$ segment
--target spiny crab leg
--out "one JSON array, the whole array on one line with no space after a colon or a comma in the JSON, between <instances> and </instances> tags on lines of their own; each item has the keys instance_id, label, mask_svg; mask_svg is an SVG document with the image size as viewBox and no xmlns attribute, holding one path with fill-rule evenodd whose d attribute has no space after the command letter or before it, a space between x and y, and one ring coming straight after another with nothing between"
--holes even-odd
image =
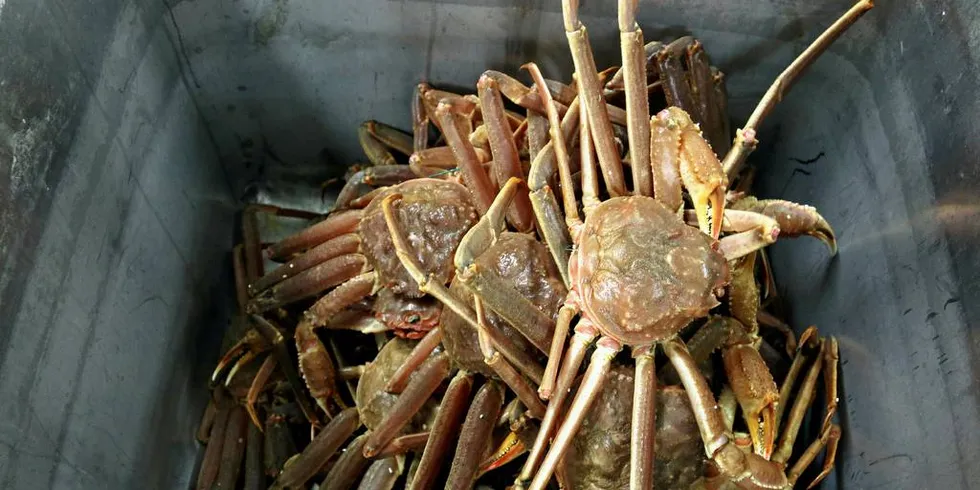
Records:
<instances>
[{"instance_id":1,"label":"spiny crab leg","mask_svg":"<svg viewBox=\"0 0 980 490\"><path fill-rule=\"evenodd\" d=\"M619 0L618 18L623 65L622 66L626 97L628 138L634 194L638 195L653 196L653 190L649 167L645 163L650 161L650 140L649 104L646 79L646 63L644 49L643 34L636 21L635 17L638 0Z\"/></svg>"},{"instance_id":2,"label":"spiny crab leg","mask_svg":"<svg viewBox=\"0 0 980 490\"><path fill-rule=\"evenodd\" d=\"M728 176L733 177L737 174L748 155L757 147L756 132L759 125L768 114L783 98L798 78L821 54L855 22L875 5L873 0L860 0L827 29L802 52L776 79L766 92L742 129L737 131L733 147L725 157L722 165Z\"/></svg>"},{"instance_id":3,"label":"spiny crab leg","mask_svg":"<svg viewBox=\"0 0 980 490\"><path fill-rule=\"evenodd\" d=\"M612 127L602 94L602 88L594 61L585 26L578 20L578 0L562 0L562 7L564 25L577 76L581 94L585 94L584 98L580 94L580 99L590 123L591 131L608 192L613 197L627 195L620 157L613 136Z\"/></svg>"},{"instance_id":4,"label":"spiny crab leg","mask_svg":"<svg viewBox=\"0 0 980 490\"><path fill-rule=\"evenodd\" d=\"M760 200L749 195L732 204L733 209L756 212L770 217L778 222L782 234L786 236L795 237L805 234L818 239L826 245L830 251L832 256L837 254L837 244L834 231L830 225L814 207L778 199L768 199Z\"/></svg>"}]
</instances>

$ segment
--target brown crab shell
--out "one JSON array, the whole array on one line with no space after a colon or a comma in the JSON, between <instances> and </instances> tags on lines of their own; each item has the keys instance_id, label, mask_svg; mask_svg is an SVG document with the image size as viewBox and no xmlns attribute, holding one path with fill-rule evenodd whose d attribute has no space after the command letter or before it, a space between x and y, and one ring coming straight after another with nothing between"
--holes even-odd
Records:
<instances>
[{"instance_id":1,"label":"brown crab shell","mask_svg":"<svg viewBox=\"0 0 980 490\"><path fill-rule=\"evenodd\" d=\"M383 213L381 204L385 197L394 194L401 194L402 198L395 206L399 222L406 235L410 248L414 251L425 273L446 284L454 275L453 257L457 247L465 234L480 218L473 204L470 192L460 184L436 179L421 178L411 180L391 187L383 191L368 205L358 226L358 232L362 238L361 251L366 257L369 265L378 273L378 288L390 288L394 293L414 297L421 297L417 282L408 274L395 254L394 247Z\"/></svg>"},{"instance_id":2,"label":"brown crab shell","mask_svg":"<svg viewBox=\"0 0 980 490\"><path fill-rule=\"evenodd\" d=\"M724 257L717 249L717 242L698 230L685 224L665 206L651 197L633 196L608 199L594 208L585 221L578 247L570 262L571 279L584 311L605 335L627 345L644 345L671 338L692 320L706 315L710 309L719 304L714 292L729 282L729 267Z\"/></svg>"},{"instance_id":3,"label":"brown crab shell","mask_svg":"<svg viewBox=\"0 0 980 490\"><path fill-rule=\"evenodd\" d=\"M513 286L517 291L546 315L554 319L567 293L558 270L544 245L529 235L509 232L504 232L496 242L476 259L475 265L485 271L489 271ZM443 345L450 356L461 368L493 377L492 371L486 366L479 344L478 333L450 309L444 309L442 315ZM543 355L518 331L502 318L488 308L486 312L489 325L498 330L521 350L543 360ZM472 293L461 281L455 280L449 290L467 304L472 304Z\"/></svg>"},{"instance_id":4,"label":"brown crab shell","mask_svg":"<svg viewBox=\"0 0 980 490\"><path fill-rule=\"evenodd\" d=\"M606 377L602 390L586 415L566 457L569 478L575 489L597 489L630 488L630 454L632 401L634 386L633 367L617 366ZM698 427L686 392L679 386L662 386L657 392L654 488L661 489L687 488L704 473L705 455Z\"/></svg>"}]
</instances>

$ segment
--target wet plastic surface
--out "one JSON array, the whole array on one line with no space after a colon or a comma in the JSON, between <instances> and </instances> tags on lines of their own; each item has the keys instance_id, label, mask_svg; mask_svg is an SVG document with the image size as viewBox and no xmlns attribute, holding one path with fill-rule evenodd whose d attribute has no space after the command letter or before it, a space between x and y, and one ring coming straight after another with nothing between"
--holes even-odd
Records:
<instances>
[{"instance_id":1,"label":"wet plastic surface","mask_svg":"<svg viewBox=\"0 0 980 490\"><path fill-rule=\"evenodd\" d=\"M188 488L198 451L192 435L205 401L205 380L227 321L229 258L235 210L248 199L325 209L318 184L359 157L355 126L368 117L408 128L410 87L422 78L443 86L472 88L484 68L514 73L523 61L537 60L546 75L568 79L571 67L556 1L330 2L307 0L8 0L0 5L0 328L0 488ZM980 376L980 254L977 96L980 12L970 0L937 0L926 2L881 2L808 72L759 132L762 146L751 160L760 165L759 193L817 205L838 232L840 256L829 260L819 241L803 239L777 244L772 253L781 294L791 299L794 328L815 324L841 338L841 418L845 432L837 467L826 488L977 488L980 484L980 422L977 387ZM845 8L851 0L760 0L667 2L642 1L640 19L648 39L671 39L687 31L702 39L714 62L727 73L735 122L741 121L779 70ZM588 2L583 10L600 66L619 62L614 2Z\"/></svg>"}]
</instances>

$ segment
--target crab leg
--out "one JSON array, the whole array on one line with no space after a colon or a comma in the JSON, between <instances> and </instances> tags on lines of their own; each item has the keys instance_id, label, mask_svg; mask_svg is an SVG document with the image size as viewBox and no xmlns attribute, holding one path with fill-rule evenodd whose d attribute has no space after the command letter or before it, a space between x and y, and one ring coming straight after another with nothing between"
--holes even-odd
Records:
<instances>
[{"instance_id":1,"label":"crab leg","mask_svg":"<svg viewBox=\"0 0 980 490\"><path fill-rule=\"evenodd\" d=\"M613 197L627 195L622 166L613 136L613 130L602 94L601 87L585 26L578 20L578 0L562 0L562 7L564 24L578 80L581 100L588 119L599 162L609 194Z\"/></svg>"},{"instance_id":2,"label":"crab leg","mask_svg":"<svg viewBox=\"0 0 980 490\"><path fill-rule=\"evenodd\" d=\"M837 246L835 234L832 228L814 207L783 200L773 199L758 200L750 195L733 203L733 209L755 212L772 218L778 223L782 234L791 237L795 237L805 234L818 239L829 248L832 256L837 254Z\"/></svg>"},{"instance_id":3,"label":"crab leg","mask_svg":"<svg viewBox=\"0 0 980 490\"><path fill-rule=\"evenodd\" d=\"M612 360L622 347L619 343L608 337L602 337L597 343L596 349L592 356L582 382L570 407L567 416L558 430L552 444L530 486L530 490L544 490L561 458L567 450L585 415L598 394L606 375L610 369Z\"/></svg>"},{"instance_id":4,"label":"crab leg","mask_svg":"<svg viewBox=\"0 0 980 490\"><path fill-rule=\"evenodd\" d=\"M541 235L549 249L566 286L570 284L567 268L569 255L571 248L571 238L567 228L564 224L561 210L550 186L549 181L556 171L556 154L554 140L545 145L532 162L528 179L531 200ZM577 98L570 107L561 123L561 133L563 138L571 138L579 123L580 115L580 105Z\"/></svg>"},{"instance_id":5,"label":"crab leg","mask_svg":"<svg viewBox=\"0 0 980 490\"><path fill-rule=\"evenodd\" d=\"M373 121L367 121L358 126L358 140L361 147L370 162L374 166L394 165L398 163L389 151L387 146L377 137L375 125Z\"/></svg>"},{"instance_id":6,"label":"crab leg","mask_svg":"<svg viewBox=\"0 0 980 490\"><path fill-rule=\"evenodd\" d=\"M368 267L366 257L358 253L353 253L333 258L282 281L271 288L255 296L249 306L249 311L253 313L261 313L303 299L311 297L351 279L364 272Z\"/></svg>"},{"instance_id":7,"label":"crab leg","mask_svg":"<svg viewBox=\"0 0 980 490\"><path fill-rule=\"evenodd\" d=\"M474 299L477 320L480 325L478 336L481 351L484 356L484 361L515 393L520 401L526 406L532 417L540 419L544 416L545 408L525 378L495 350L488 331L493 328L486 323L485 310L478 296Z\"/></svg>"},{"instance_id":8,"label":"crab leg","mask_svg":"<svg viewBox=\"0 0 980 490\"><path fill-rule=\"evenodd\" d=\"M360 170L349 178L339 193L335 201L333 210L341 210L350 207L350 203L360 194L362 185L377 186L388 186L397 184L418 177L409 165L392 164L390 165L378 165Z\"/></svg>"},{"instance_id":9,"label":"crab leg","mask_svg":"<svg viewBox=\"0 0 980 490\"><path fill-rule=\"evenodd\" d=\"M263 490L265 486L265 477L263 465L263 456L264 434L259 426L252 425L248 427L245 460L245 470L243 490Z\"/></svg>"},{"instance_id":10,"label":"crab leg","mask_svg":"<svg viewBox=\"0 0 980 490\"><path fill-rule=\"evenodd\" d=\"M731 122L728 110L728 96L724 73L717 69L712 67L711 74L717 113L719 117L720 128L719 132L725 137L725 143L716 149L716 153L719 155L723 154L727 155L731 150L732 144L731 133Z\"/></svg>"},{"instance_id":11,"label":"crab leg","mask_svg":"<svg viewBox=\"0 0 980 490\"><path fill-rule=\"evenodd\" d=\"M549 122L549 132L553 145L560 181L566 223L580 223L574 191L571 168L570 157L558 113L549 93L544 86L544 79L539 69L535 63L529 63L524 66L531 74L540 95L547 109L547 114Z\"/></svg>"},{"instance_id":12,"label":"crab leg","mask_svg":"<svg viewBox=\"0 0 980 490\"><path fill-rule=\"evenodd\" d=\"M363 214L363 210L352 210L331 214L328 218L309 227L266 248L265 253L269 259L281 259L341 235L353 232L360 221Z\"/></svg>"},{"instance_id":13,"label":"crab leg","mask_svg":"<svg viewBox=\"0 0 980 490\"><path fill-rule=\"evenodd\" d=\"M244 261L244 245L238 244L232 249L233 268L235 284L235 288L237 304L239 308L239 314L243 316L246 312L246 307L249 299L248 290L248 284L246 268Z\"/></svg>"},{"instance_id":14,"label":"crab leg","mask_svg":"<svg viewBox=\"0 0 980 490\"><path fill-rule=\"evenodd\" d=\"M757 316L759 305L759 289L755 279L755 263L758 252L752 252L736 260L730 268L732 279L728 288L728 297L729 309L732 316L748 328L747 334L751 337L755 337L758 332L758 323Z\"/></svg>"},{"instance_id":15,"label":"crab leg","mask_svg":"<svg viewBox=\"0 0 980 490\"><path fill-rule=\"evenodd\" d=\"M447 146L438 146L419 151L413 154L409 160L409 166L415 175L422 177L433 177L445 174L455 170L457 166L457 162L451 148ZM474 148L475 153L479 162L484 164L490 161L490 154L481 148Z\"/></svg>"},{"instance_id":16,"label":"crab leg","mask_svg":"<svg viewBox=\"0 0 980 490\"><path fill-rule=\"evenodd\" d=\"M526 132L528 147L529 158L532 163L548 142L548 124L547 117L535 111L528 109L526 118L527 124L527 128Z\"/></svg>"},{"instance_id":17,"label":"crab leg","mask_svg":"<svg viewBox=\"0 0 980 490\"><path fill-rule=\"evenodd\" d=\"M569 343L569 347L561 365L561 369L557 378L555 390L552 394L536 438L531 450L529 456L515 482L514 489L523 489L530 481L541 458L555 425L558 421L558 415L569 392L573 382L584 359L588 348L598 335L598 332L587 319L582 319L576 327L575 333Z\"/></svg>"},{"instance_id":18,"label":"crab leg","mask_svg":"<svg viewBox=\"0 0 980 490\"><path fill-rule=\"evenodd\" d=\"M216 480L220 467L220 463L225 435L231 410L227 403L220 403L218 407L208 440L204 455L198 475L196 486L196 490L209 490Z\"/></svg>"},{"instance_id":19,"label":"crab leg","mask_svg":"<svg viewBox=\"0 0 980 490\"><path fill-rule=\"evenodd\" d=\"M420 367L415 377L411 380L392 407L386 418L382 422L370 435L365 443L363 453L365 457L372 458L394 438L410 419L435 392L449 373L449 360L443 353L432 358Z\"/></svg>"},{"instance_id":20,"label":"crab leg","mask_svg":"<svg viewBox=\"0 0 980 490\"><path fill-rule=\"evenodd\" d=\"M383 213L395 248L395 252L403 266L417 282L419 286L419 290L436 298L474 328L479 330L479 325L471 308L450 293L446 287L438 281L434 281L423 272L421 265L411 250L404 232L400 229L393 207L393 202L401 198L398 194L387 196L382 203ZM543 368L525 352L517 348L507 338L493 330L487 331L496 348L511 362L536 383L540 383L543 373Z\"/></svg>"},{"instance_id":21,"label":"crab leg","mask_svg":"<svg viewBox=\"0 0 980 490\"><path fill-rule=\"evenodd\" d=\"M332 259L345 255L356 253L360 245L360 236L356 233L348 233L329 240L309 250L287 263L281 265L249 285L250 291L254 294L264 291L287 279Z\"/></svg>"},{"instance_id":22,"label":"crab leg","mask_svg":"<svg viewBox=\"0 0 980 490\"><path fill-rule=\"evenodd\" d=\"M214 397L209 397L209 400L196 433L196 438L200 443L204 444L208 443L211 431L213 427L217 411L217 407Z\"/></svg>"},{"instance_id":23,"label":"crab leg","mask_svg":"<svg viewBox=\"0 0 980 490\"><path fill-rule=\"evenodd\" d=\"M442 400L434 421L428 440L423 451L415 477L409 488L413 490L421 490L431 488L439 474L440 466L451 442L459 435L458 431L464 415L464 411L472 389L473 380L472 375L460 370L451 381Z\"/></svg>"},{"instance_id":24,"label":"crab leg","mask_svg":"<svg viewBox=\"0 0 980 490\"><path fill-rule=\"evenodd\" d=\"M390 125L376 121L371 120L361 123L375 139L387 147L395 150L407 156L413 154L413 140L412 136Z\"/></svg>"},{"instance_id":25,"label":"crab leg","mask_svg":"<svg viewBox=\"0 0 980 490\"><path fill-rule=\"evenodd\" d=\"M727 113L723 113L719 109L716 90L709 59L700 41L695 40L686 48L687 64L691 73L691 82L701 118L700 122L715 154L726 154L730 145L730 139L728 134L724 132L724 124L720 119L728 117Z\"/></svg>"},{"instance_id":26,"label":"crab leg","mask_svg":"<svg viewBox=\"0 0 980 490\"><path fill-rule=\"evenodd\" d=\"M467 187L473 195L475 203L482 216L492 202L496 191L487 174L480 163L473 146L461 128L462 124L460 112L460 108L448 101L444 100L439 102L436 111L436 116L442 125L443 134L457 161L461 173Z\"/></svg>"},{"instance_id":27,"label":"crab leg","mask_svg":"<svg viewBox=\"0 0 980 490\"><path fill-rule=\"evenodd\" d=\"M829 427L838 407L838 391L837 387L838 379L839 349L839 344L836 337L830 337L827 341L826 349L822 358L823 366L823 373L825 384L826 408L826 412L823 423L824 428Z\"/></svg>"},{"instance_id":28,"label":"crab leg","mask_svg":"<svg viewBox=\"0 0 980 490\"><path fill-rule=\"evenodd\" d=\"M802 371L807 358L801 351L803 347L816 347L810 345L810 341L816 342L816 338L810 339L816 336L816 331L815 327L809 327L801 337L799 346L795 354L793 361L780 389L780 398L777 405L776 418L776 425L780 426L785 410L788 407L790 398L797 379Z\"/></svg>"},{"instance_id":29,"label":"crab leg","mask_svg":"<svg viewBox=\"0 0 980 490\"><path fill-rule=\"evenodd\" d=\"M662 112L650 119L650 146L653 188L657 200L672 210L679 210L683 205L681 178L678 166L672 162L678 162L680 155L680 146L675 134L668 126L667 117L661 117Z\"/></svg>"},{"instance_id":30,"label":"crab leg","mask_svg":"<svg viewBox=\"0 0 980 490\"><path fill-rule=\"evenodd\" d=\"M694 42L694 38L690 36L685 36L675 40L662 48L656 57L659 72L668 106L675 106L692 115L699 122L703 122L702 115L694 101L694 97L683 64L684 56L687 50Z\"/></svg>"},{"instance_id":31,"label":"crab leg","mask_svg":"<svg viewBox=\"0 0 980 490\"><path fill-rule=\"evenodd\" d=\"M548 361L542 381L538 389L538 395L543 400L547 400L550 398L555 386L556 377L558 373L559 361L562 357L564 345L566 343L571 321L578 313L577 309L563 304L559 311L555 329L548 355Z\"/></svg>"},{"instance_id":32,"label":"crab leg","mask_svg":"<svg viewBox=\"0 0 980 490\"><path fill-rule=\"evenodd\" d=\"M263 459L266 475L274 478L278 476L288 459L297 454L297 448L287 422L281 414L271 412L266 418L266 436L263 451Z\"/></svg>"},{"instance_id":33,"label":"crab leg","mask_svg":"<svg viewBox=\"0 0 980 490\"><path fill-rule=\"evenodd\" d=\"M436 326L427 333L412 350L389 380L384 391L391 393L401 393L407 384L410 376L430 355L441 343L443 336L441 327Z\"/></svg>"},{"instance_id":34,"label":"crab leg","mask_svg":"<svg viewBox=\"0 0 980 490\"><path fill-rule=\"evenodd\" d=\"M357 490L392 490L404 471L404 457L400 456L396 456L378 460L372 463L366 472Z\"/></svg>"},{"instance_id":35,"label":"crab leg","mask_svg":"<svg viewBox=\"0 0 980 490\"><path fill-rule=\"evenodd\" d=\"M424 150L428 147L429 133L429 123L428 114L425 108L424 94L431 88L427 83L421 82L414 87L411 106L413 133L413 154Z\"/></svg>"},{"instance_id":36,"label":"crab leg","mask_svg":"<svg viewBox=\"0 0 980 490\"><path fill-rule=\"evenodd\" d=\"M815 394L814 389L822 366L821 359L826 347L825 343L822 339L817 341L819 346L817 356L806 375L787 418L777 447L772 456L772 460L781 463L786 463L790 458L799 430L807 411L812 403Z\"/></svg>"},{"instance_id":37,"label":"crab leg","mask_svg":"<svg viewBox=\"0 0 980 490\"><path fill-rule=\"evenodd\" d=\"M652 345L633 348L633 355L636 361L635 374L635 386L633 396L631 435L630 484L631 489L646 489L653 488L654 475L656 422L656 401L657 383L654 350Z\"/></svg>"},{"instance_id":38,"label":"crab leg","mask_svg":"<svg viewBox=\"0 0 980 490\"><path fill-rule=\"evenodd\" d=\"M277 357L279 367L285 375L293 394L294 400L311 425L316 426L320 424L306 389L294 364L294 359L289 352L281 328L259 315L250 315L258 330L272 347L272 355Z\"/></svg>"},{"instance_id":39,"label":"crab leg","mask_svg":"<svg viewBox=\"0 0 980 490\"><path fill-rule=\"evenodd\" d=\"M245 407L254 425L261 431L262 426L255 408L259 395L265 386L277 365L277 358L273 355L268 355L253 379L246 398Z\"/></svg>"},{"instance_id":40,"label":"crab leg","mask_svg":"<svg viewBox=\"0 0 980 490\"><path fill-rule=\"evenodd\" d=\"M484 455L487 449L485 442L490 439L504 400L504 391L499 384L491 380L484 384L478 391L467 413L459 434L459 439L446 484L446 489L468 489L472 487Z\"/></svg>"},{"instance_id":41,"label":"crab leg","mask_svg":"<svg viewBox=\"0 0 980 490\"><path fill-rule=\"evenodd\" d=\"M430 432L422 432L403 435L395 438L383 448L378 453L375 458L383 458L403 454L410 451L416 451L424 449L430 435Z\"/></svg>"},{"instance_id":42,"label":"crab leg","mask_svg":"<svg viewBox=\"0 0 980 490\"><path fill-rule=\"evenodd\" d=\"M724 225L720 229L730 229L738 232L720 239L719 251L730 261L761 249L775 242L779 234L780 229L776 221L761 214L743 212L731 210L725 210Z\"/></svg>"},{"instance_id":43,"label":"crab leg","mask_svg":"<svg viewBox=\"0 0 980 490\"><path fill-rule=\"evenodd\" d=\"M841 434L841 427L835 424L832 424L825 428L819 439L813 441L800 458L790 469L787 477L791 485L794 485L802 473L813 461L820 450L826 447L826 453L821 471L807 487L808 490L814 487L822 481L832 471L835 462L838 445Z\"/></svg>"},{"instance_id":44,"label":"crab leg","mask_svg":"<svg viewBox=\"0 0 980 490\"><path fill-rule=\"evenodd\" d=\"M736 176L747 156L757 147L756 131L761 122L768 114L785 96L799 77L821 54L855 22L875 5L873 0L858 0L855 4L816 39L777 77L762 98L749 118L744 127L737 132L733 147L724 158L723 167L726 173L732 177Z\"/></svg>"},{"instance_id":45,"label":"crab leg","mask_svg":"<svg viewBox=\"0 0 980 490\"><path fill-rule=\"evenodd\" d=\"M626 97L629 150L634 190L635 195L653 196L653 190L649 167L645 163L650 161L650 139L649 104L646 77L646 63L644 49L643 34L636 21L637 0L618 0L620 39L623 64L622 69Z\"/></svg>"},{"instance_id":46,"label":"crab leg","mask_svg":"<svg viewBox=\"0 0 980 490\"><path fill-rule=\"evenodd\" d=\"M238 479L245 451L245 440L247 428L246 414L242 407L238 406L231 411L228 419L222 446L220 467L213 487L221 489L230 489L235 488L235 484Z\"/></svg>"},{"instance_id":47,"label":"crab leg","mask_svg":"<svg viewBox=\"0 0 980 490\"><path fill-rule=\"evenodd\" d=\"M493 169L496 176L497 182L504 182L511 178L523 178L523 170L517 147L507 121L501 96L495 80L482 75L477 85L479 94L484 123L487 131L493 158ZM524 232L533 228L533 217L527 187L522 187L514 198L514 207L508 210L507 220L519 231Z\"/></svg>"},{"instance_id":48,"label":"crab leg","mask_svg":"<svg viewBox=\"0 0 980 490\"><path fill-rule=\"evenodd\" d=\"M360 425L359 415L356 408L350 408L343 411L329 423L297 457L285 467L272 485L271 489L297 488L302 487L340 447Z\"/></svg>"},{"instance_id":49,"label":"crab leg","mask_svg":"<svg viewBox=\"0 0 980 490\"><path fill-rule=\"evenodd\" d=\"M370 461L363 456L362 452L364 444L367 438L367 434L362 434L354 439L351 443L347 445L322 482L321 487L327 490L343 490L351 488L361 475L364 470L368 465Z\"/></svg>"}]
</instances>

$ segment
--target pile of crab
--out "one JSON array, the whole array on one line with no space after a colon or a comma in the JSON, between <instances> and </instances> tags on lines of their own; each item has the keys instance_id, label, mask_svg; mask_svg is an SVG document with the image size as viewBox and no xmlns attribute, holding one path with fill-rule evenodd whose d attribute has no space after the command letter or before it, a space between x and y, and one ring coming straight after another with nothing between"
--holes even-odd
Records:
<instances>
[{"instance_id":1,"label":"pile of crab","mask_svg":"<svg viewBox=\"0 0 980 490\"><path fill-rule=\"evenodd\" d=\"M360 126L359 139L369 162L354 169L327 216L255 204L243 211L241 243L233 252L237 299L236 338L212 373L212 398L197 436L206 445L196 488L473 488L549 488L791 488L804 481L814 486L831 472L841 429L835 422L838 342L809 327L799 338L770 311L777 294L765 250L779 238L811 235L837 253L832 227L811 206L750 196L752 173L743 164L756 145L756 128L805 68L872 5L860 0L779 76L742 129L730 130L724 76L712 66L700 42L690 37L646 44L635 20L636 2L618 2L623 66L597 70L575 0L563 0L563 21L576 72L567 83L546 79L534 63L525 64L531 85L494 70L481 75L474 95L459 95L418 84L412 100L413 135L374 121Z\"/></svg>"}]
</instances>

